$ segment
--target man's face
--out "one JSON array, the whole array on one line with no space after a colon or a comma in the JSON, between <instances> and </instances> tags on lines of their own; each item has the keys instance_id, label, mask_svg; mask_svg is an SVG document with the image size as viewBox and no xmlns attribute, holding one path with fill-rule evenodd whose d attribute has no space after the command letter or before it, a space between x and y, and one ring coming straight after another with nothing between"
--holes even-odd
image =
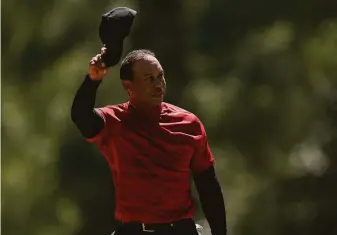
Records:
<instances>
[{"instance_id":1,"label":"man's face","mask_svg":"<svg viewBox=\"0 0 337 235\"><path fill-rule=\"evenodd\" d=\"M158 60L154 57L150 55L146 55L135 62L133 66L133 78L131 86L131 99L136 103L143 105L147 105L152 106L159 105L163 100L165 94L166 86L163 69Z\"/></svg>"}]
</instances>

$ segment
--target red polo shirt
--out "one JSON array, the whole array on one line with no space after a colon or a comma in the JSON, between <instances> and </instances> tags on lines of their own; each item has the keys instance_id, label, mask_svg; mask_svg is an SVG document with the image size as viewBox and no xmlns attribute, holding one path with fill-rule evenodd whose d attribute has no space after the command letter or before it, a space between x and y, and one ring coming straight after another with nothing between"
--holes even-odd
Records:
<instances>
[{"instance_id":1,"label":"red polo shirt","mask_svg":"<svg viewBox=\"0 0 337 235\"><path fill-rule=\"evenodd\" d=\"M215 161L210 150L205 130L202 123L194 114L168 103L162 103L161 107L141 114L128 103L109 106L97 109L106 122L102 131L97 136L86 140L96 144L108 162L111 170L116 190L116 208L115 215L118 220L125 222L164 223L186 218L194 217L194 209L191 194L191 172L199 173L210 167Z\"/></svg>"}]
</instances>

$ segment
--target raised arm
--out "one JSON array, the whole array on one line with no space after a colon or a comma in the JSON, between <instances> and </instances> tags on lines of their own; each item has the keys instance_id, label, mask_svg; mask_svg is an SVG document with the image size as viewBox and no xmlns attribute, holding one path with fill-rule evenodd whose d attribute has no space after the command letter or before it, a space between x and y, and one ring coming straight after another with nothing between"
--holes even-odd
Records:
<instances>
[{"instance_id":1,"label":"raised arm","mask_svg":"<svg viewBox=\"0 0 337 235\"><path fill-rule=\"evenodd\" d=\"M107 73L107 69L101 60L101 56L106 53L106 49L102 47L101 53L92 58L89 65L89 71L77 92L73 101L71 109L71 118L72 120L84 137L89 138L93 137L99 133L103 129L104 125L104 119L96 112L94 108L97 90L103 78Z\"/></svg>"}]
</instances>

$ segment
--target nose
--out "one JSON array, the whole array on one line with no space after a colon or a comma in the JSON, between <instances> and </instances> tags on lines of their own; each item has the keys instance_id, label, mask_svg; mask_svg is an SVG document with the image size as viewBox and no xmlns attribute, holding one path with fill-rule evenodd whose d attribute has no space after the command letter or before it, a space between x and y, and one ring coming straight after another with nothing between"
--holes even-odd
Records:
<instances>
[{"instance_id":1,"label":"nose","mask_svg":"<svg viewBox=\"0 0 337 235\"><path fill-rule=\"evenodd\" d=\"M164 88L162 87L164 86L159 83L158 83L154 85L153 88L154 93L159 93L163 92Z\"/></svg>"}]
</instances>

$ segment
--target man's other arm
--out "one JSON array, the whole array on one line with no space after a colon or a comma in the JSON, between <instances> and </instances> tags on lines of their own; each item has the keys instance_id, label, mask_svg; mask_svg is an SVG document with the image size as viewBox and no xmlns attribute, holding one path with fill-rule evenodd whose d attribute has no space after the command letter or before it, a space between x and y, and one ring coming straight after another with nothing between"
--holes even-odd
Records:
<instances>
[{"instance_id":1,"label":"man's other arm","mask_svg":"<svg viewBox=\"0 0 337 235\"><path fill-rule=\"evenodd\" d=\"M214 166L211 166L205 171L201 173L193 175L194 180L199 196L199 197L204 214L208 222L211 229L212 235L226 235L227 233L226 212L224 200L222 193L221 187L217 179L215 171Z\"/></svg>"},{"instance_id":2,"label":"man's other arm","mask_svg":"<svg viewBox=\"0 0 337 235\"><path fill-rule=\"evenodd\" d=\"M196 150L195 154L192 159L191 166L194 180L204 214L209 224L211 229L212 235L226 235L227 233L226 215L224 199L222 193L220 185L216 176L214 165L215 161L214 157L211 151L207 136L206 131L201 121L197 118L195 123L195 127L202 137L199 145Z\"/></svg>"}]
</instances>

